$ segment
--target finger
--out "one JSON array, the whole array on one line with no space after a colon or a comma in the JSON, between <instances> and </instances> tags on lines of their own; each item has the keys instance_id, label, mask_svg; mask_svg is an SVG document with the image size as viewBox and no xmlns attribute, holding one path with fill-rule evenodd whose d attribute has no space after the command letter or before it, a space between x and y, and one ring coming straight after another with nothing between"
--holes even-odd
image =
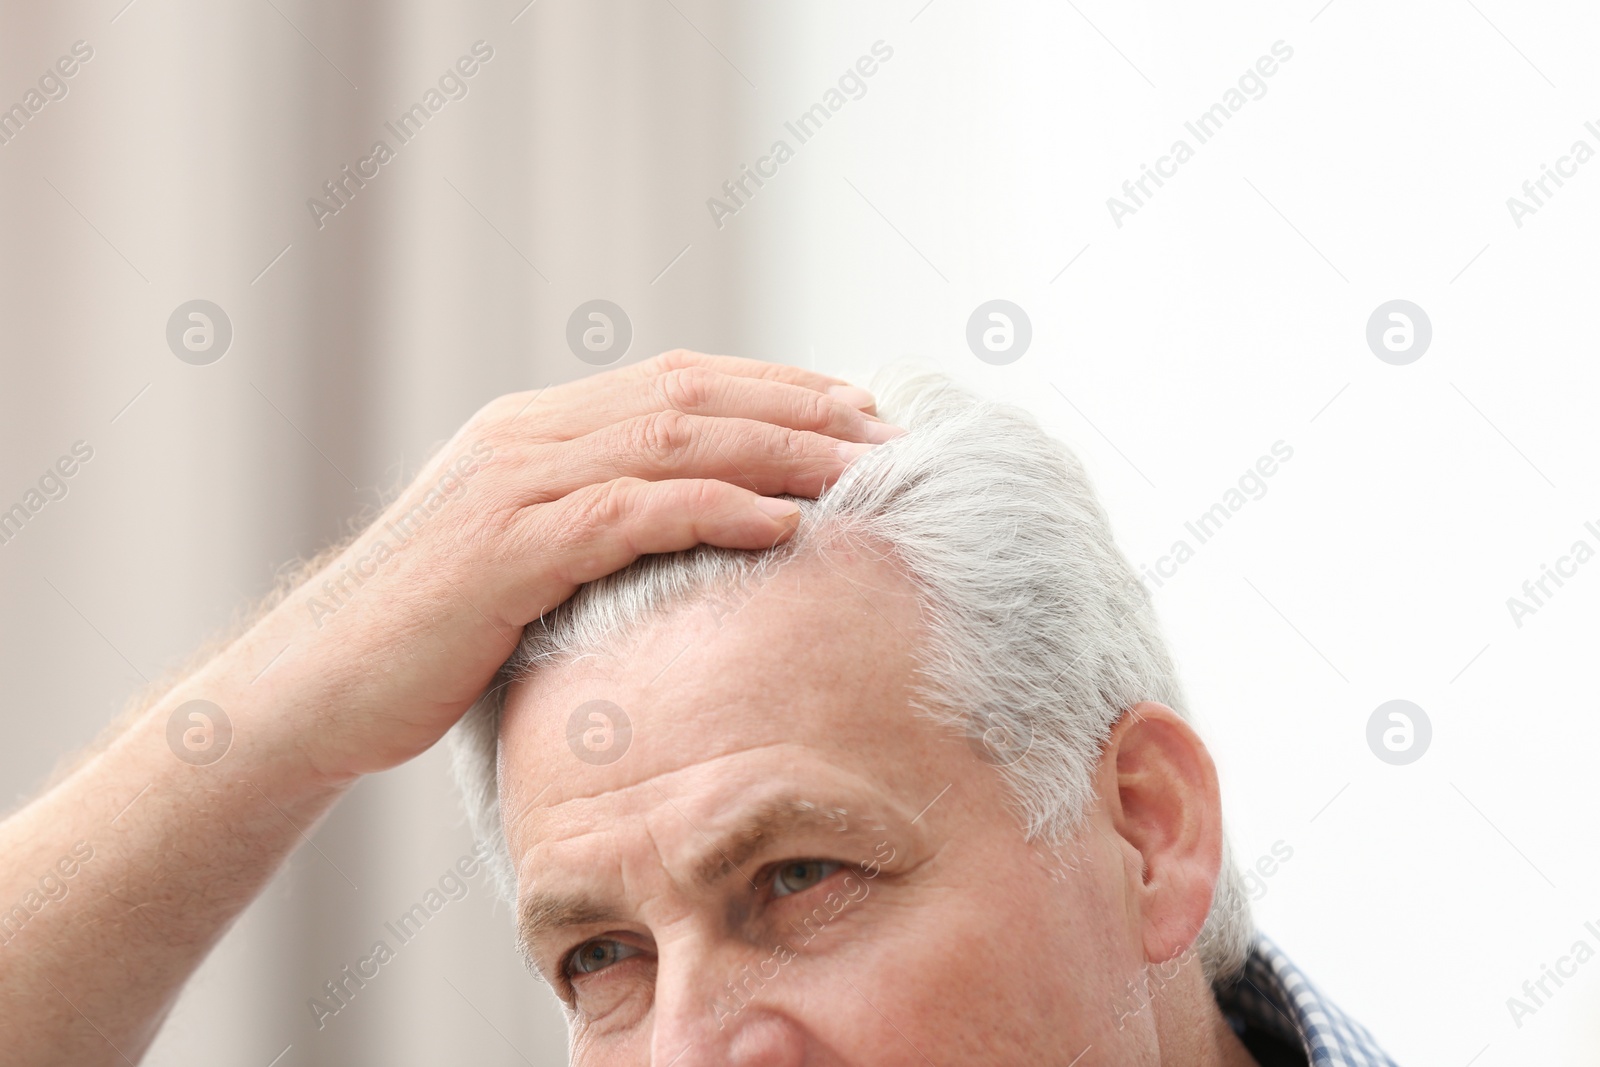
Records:
<instances>
[{"instance_id":1,"label":"finger","mask_svg":"<svg viewBox=\"0 0 1600 1067\"><path fill-rule=\"evenodd\" d=\"M815 497L836 480L848 464L874 446L868 443L843 441L826 435L791 429L756 420L699 416L668 410L633 418L569 442L543 446L533 453L533 502L558 499L589 485L624 477L656 481L675 479L720 479L758 493Z\"/></svg>"},{"instance_id":2,"label":"finger","mask_svg":"<svg viewBox=\"0 0 1600 1067\"><path fill-rule=\"evenodd\" d=\"M845 380L798 367L739 357L708 354L678 349L669 351L641 363L623 369L622 373L650 377L686 367L701 367L728 375L782 382L826 393L831 387L843 386L857 389Z\"/></svg>"},{"instance_id":3,"label":"finger","mask_svg":"<svg viewBox=\"0 0 1600 1067\"><path fill-rule=\"evenodd\" d=\"M526 511L525 535L533 548L523 557L534 561L536 593L525 624L551 604L565 599L579 586L623 568L642 555L679 551L704 543L728 548L761 549L780 543L792 534L798 522L798 505L713 479L647 481L634 478L622 478L583 487L556 503Z\"/></svg>"},{"instance_id":4,"label":"finger","mask_svg":"<svg viewBox=\"0 0 1600 1067\"><path fill-rule=\"evenodd\" d=\"M691 365L657 375L610 382L607 388L594 390L581 402L570 402L548 412L537 426L537 440L570 440L628 419L668 409L701 416L750 419L847 440L880 443L904 432L862 412L858 406L826 393L783 382L731 375ZM836 390L859 392L870 401L870 393L843 385Z\"/></svg>"}]
</instances>

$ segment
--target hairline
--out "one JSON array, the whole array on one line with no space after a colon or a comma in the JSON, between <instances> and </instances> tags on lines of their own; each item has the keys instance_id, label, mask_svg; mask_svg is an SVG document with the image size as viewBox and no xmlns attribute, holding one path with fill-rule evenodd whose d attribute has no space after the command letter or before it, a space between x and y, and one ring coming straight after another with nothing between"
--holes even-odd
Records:
<instances>
[{"instance_id":1,"label":"hairline","mask_svg":"<svg viewBox=\"0 0 1600 1067\"><path fill-rule=\"evenodd\" d=\"M996 724L1044 728L1025 761L1000 768L1022 817L1024 838L1059 846L1080 829L1091 808L1091 771L1116 719L1141 700L1159 700L1189 719L1180 683L1151 605L1111 532L1108 519L1077 458L1020 409L983 400L937 374L874 383L884 417L914 431L863 456L820 500L802 500L802 525L792 541L765 551L703 550L713 558L676 562L652 556L600 581L597 599L588 585L521 644L502 670L536 669L596 645L582 639L619 625L623 607L705 599L786 562L813 537L858 532L879 536L892 549L923 604L930 639L913 654L923 684L911 710L978 728ZM505 691L497 684L452 737L457 772L477 831L495 846L492 868L507 899L515 899L498 800L498 723ZM1239 970L1254 935L1247 895L1225 837L1213 905L1195 945L1214 981ZM1027 584L1022 616L1044 629L1012 630L1016 645L998 643L991 628L1009 624L1007 615L986 615L972 605L994 609L994 567L1010 582ZM1023 568L1044 568L1038 583L1023 575ZM1011 525L994 526L990 512L1010 517ZM1058 709L1029 719L1043 701ZM697 558L702 548L672 555Z\"/></svg>"}]
</instances>

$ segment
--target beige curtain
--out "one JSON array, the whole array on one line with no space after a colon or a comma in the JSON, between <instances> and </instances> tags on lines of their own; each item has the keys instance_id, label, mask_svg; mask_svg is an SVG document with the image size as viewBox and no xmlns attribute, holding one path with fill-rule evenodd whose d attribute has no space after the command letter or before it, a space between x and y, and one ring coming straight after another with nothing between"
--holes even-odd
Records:
<instances>
[{"instance_id":1,"label":"beige curtain","mask_svg":"<svg viewBox=\"0 0 1600 1067\"><path fill-rule=\"evenodd\" d=\"M83 441L93 455L0 549L0 661L7 692L0 784L11 802L34 791L60 755L87 742L133 690L177 662L272 584L275 565L318 549L492 395L587 374L564 340L569 313L592 298L620 304L633 324L629 359L674 345L744 349L742 245L717 240L702 203L735 164L740 114L754 90L734 65L750 45L738 11L683 3L244 0L109 0L103 3L7 4L0 30L0 99L24 106L0 149L3 357L0 363L0 508L17 503L53 462ZM509 920L480 878L401 947L387 928L432 890L470 844L440 751L359 786L231 931L178 1003L147 1062L164 1065L564 1063L564 1026L546 991L525 974L511 949ZM201 366L178 358L166 339L169 316L192 299L221 307L233 333L225 355ZM337 1014L319 1019L307 1003L383 938L398 952ZM388 128L433 89L439 106L396 134ZM343 181L342 205L323 188ZM380 139L393 158L371 160Z\"/></svg>"}]
</instances>

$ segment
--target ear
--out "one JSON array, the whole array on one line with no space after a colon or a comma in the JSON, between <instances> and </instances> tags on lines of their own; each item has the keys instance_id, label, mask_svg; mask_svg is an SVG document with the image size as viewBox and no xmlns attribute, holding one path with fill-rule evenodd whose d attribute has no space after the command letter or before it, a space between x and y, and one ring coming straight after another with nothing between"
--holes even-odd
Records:
<instances>
[{"instance_id":1,"label":"ear","mask_svg":"<svg viewBox=\"0 0 1600 1067\"><path fill-rule=\"evenodd\" d=\"M1130 886L1130 901L1136 904L1146 959L1159 964L1180 955L1194 943L1208 914L1220 871L1222 844L1220 798L1214 763L1199 736L1174 710L1159 703L1144 702L1124 713L1103 750L1097 776L1100 803L1122 843L1136 853L1142 866L1138 883Z\"/></svg>"}]
</instances>

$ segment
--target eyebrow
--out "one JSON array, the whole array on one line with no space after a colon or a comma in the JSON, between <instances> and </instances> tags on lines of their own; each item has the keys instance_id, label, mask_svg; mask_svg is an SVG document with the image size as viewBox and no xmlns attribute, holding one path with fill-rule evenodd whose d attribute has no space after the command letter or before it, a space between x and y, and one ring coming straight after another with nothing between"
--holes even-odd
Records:
<instances>
[{"instance_id":1,"label":"eyebrow","mask_svg":"<svg viewBox=\"0 0 1600 1067\"><path fill-rule=\"evenodd\" d=\"M709 849L694 867L697 883L708 887L732 875L751 858L775 840L803 833L827 832L845 835L851 829L846 809L839 807L823 807L811 802L791 797L781 797L757 806L746 820L719 840L708 840Z\"/></svg>"},{"instance_id":2,"label":"eyebrow","mask_svg":"<svg viewBox=\"0 0 1600 1067\"><path fill-rule=\"evenodd\" d=\"M868 823L852 823L844 807L826 807L794 797L781 797L761 803L733 829L714 839L695 827L695 832L707 846L701 857L691 865L696 884L709 887L727 879L740 870L749 859L781 838L803 833L824 831L844 835L866 831ZM623 912L585 895L536 891L528 895L518 906L518 940L525 947L538 937L571 927L623 921Z\"/></svg>"}]
</instances>

